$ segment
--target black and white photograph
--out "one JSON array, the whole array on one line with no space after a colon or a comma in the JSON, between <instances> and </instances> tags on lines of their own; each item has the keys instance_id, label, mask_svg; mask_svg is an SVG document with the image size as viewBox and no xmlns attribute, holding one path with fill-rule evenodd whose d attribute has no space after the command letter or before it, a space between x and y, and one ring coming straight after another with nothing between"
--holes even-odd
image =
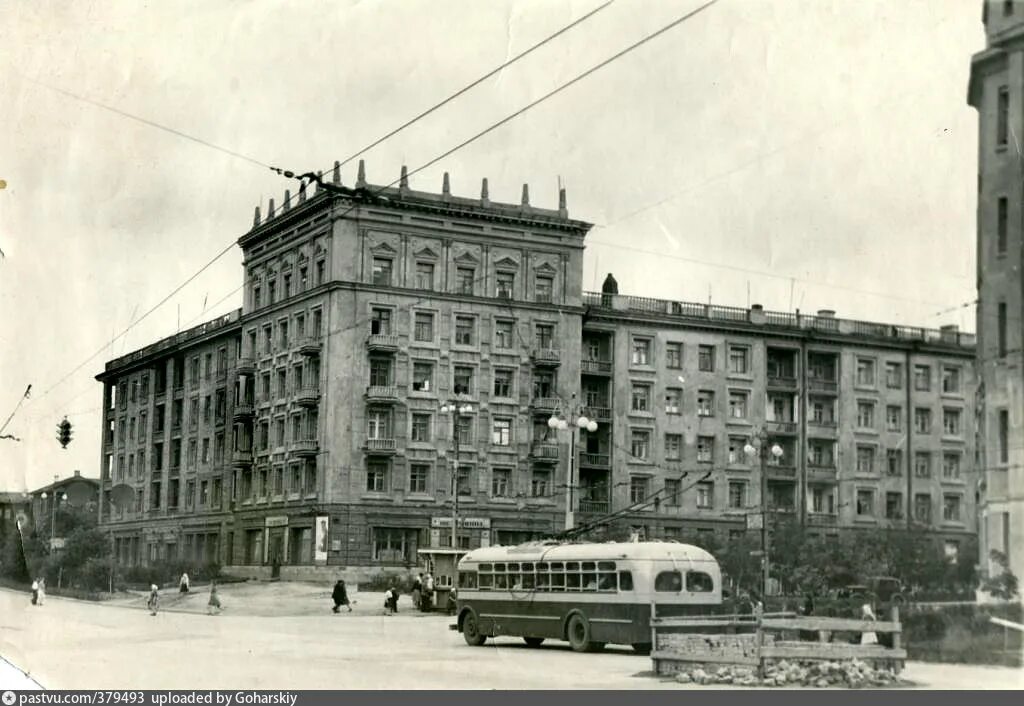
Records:
<instances>
[{"instance_id":1,"label":"black and white photograph","mask_svg":"<svg viewBox=\"0 0 1024 706\"><path fill-rule=\"evenodd\" d=\"M31 691L87 691L113 704L176 703L301 703L305 692L604 691L732 692L873 691L1024 690L1024 0L182 0L172 2L9 0L0 3L0 683L4 706L24 705Z\"/></svg>"}]
</instances>

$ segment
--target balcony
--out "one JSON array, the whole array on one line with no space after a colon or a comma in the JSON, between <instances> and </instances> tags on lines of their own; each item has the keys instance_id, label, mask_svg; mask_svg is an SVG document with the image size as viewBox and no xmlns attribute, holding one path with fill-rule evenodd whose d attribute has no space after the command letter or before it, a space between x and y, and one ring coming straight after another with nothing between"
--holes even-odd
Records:
<instances>
[{"instance_id":1,"label":"balcony","mask_svg":"<svg viewBox=\"0 0 1024 706\"><path fill-rule=\"evenodd\" d=\"M582 514L607 514L609 511L610 503L606 500L588 500L584 499L579 501L579 512Z\"/></svg>"},{"instance_id":2,"label":"balcony","mask_svg":"<svg viewBox=\"0 0 1024 706\"><path fill-rule=\"evenodd\" d=\"M591 375L603 375L608 376L612 375L613 369L613 363L609 360L593 360L585 359L581 361L581 373Z\"/></svg>"},{"instance_id":3,"label":"balcony","mask_svg":"<svg viewBox=\"0 0 1024 706\"><path fill-rule=\"evenodd\" d=\"M793 479L796 475L796 471L795 466L791 465L775 464L769 464L766 468L769 478Z\"/></svg>"},{"instance_id":4,"label":"balcony","mask_svg":"<svg viewBox=\"0 0 1024 706\"><path fill-rule=\"evenodd\" d=\"M813 526L834 526L838 524L838 517L836 513L813 512L808 512L807 517L807 524Z\"/></svg>"},{"instance_id":5,"label":"balcony","mask_svg":"<svg viewBox=\"0 0 1024 706\"><path fill-rule=\"evenodd\" d=\"M790 421L766 421L766 428L768 432L789 435L797 434L797 423Z\"/></svg>"},{"instance_id":6,"label":"balcony","mask_svg":"<svg viewBox=\"0 0 1024 706\"><path fill-rule=\"evenodd\" d=\"M320 394L317 388L311 386L301 388L296 394L296 401L299 405L309 407L316 406L319 400Z\"/></svg>"},{"instance_id":7,"label":"balcony","mask_svg":"<svg viewBox=\"0 0 1024 706\"><path fill-rule=\"evenodd\" d=\"M289 449L293 455L301 457L315 457L318 453L319 444L318 440L314 438L294 440L289 444Z\"/></svg>"},{"instance_id":8,"label":"balcony","mask_svg":"<svg viewBox=\"0 0 1024 706\"><path fill-rule=\"evenodd\" d=\"M599 422L610 422L612 419L611 409L607 407L584 407L581 411L582 415Z\"/></svg>"},{"instance_id":9,"label":"balcony","mask_svg":"<svg viewBox=\"0 0 1024 706\"><path fill-rule=\"evenodd\" d=\"M253 464L253 455L252 450L235 449L232 453L232 464L238 466L247 466Z\"/></svg>"},{"instance_id":10,"label":"balcony","mask_svg":"<svg viewBox=\"0 0 1024 706\"><path fill-rule=\"evenodd\" d=\"M595 453L580 453L579 458L579 465L582 467L609 469L611 467L609 454Z\"/></svg>"},{"instance_id":11,"label":"balcony","mask_svg":"<svg viewBox=\"0 0 1024 706\"><path fill-rule=\"evenodd\" d=\"M251 357L239 357L235 365L236 371L240 374L251 375L255 373L256 368L254 359Z\"/></svg>"},{"instance_id":12,"label":"balcony","mask_svg":"<svg viewBox=\"0 0 1024 706\"><path fill-rule=\"evenodd\" d=\"M815 378L809 378L807 382L808 391L813 392L834 394L838 394L838 381L833 379Z\"/></svg>"},{"instance_id":13,"label":"balcony","mask_svg":"<svg viewBox=\"0 0 1024 706\"><path fill-rule=\"evenodd\" d=\"M561 403L560 399L551 397L534 397L531 401L531 406L536 413L554 413L559 407Z\"/></svg>"},{"instance_id":14,"label":"balcony","mask_svg":"<svg viewBox=\"0 0 1024 706\"><path fill-rule=\"evenodd\" d=\"M366 449L368 453L377 454L391 454L395 453L397 447L395 439L389 438L372 438L366 440Z\"/></svg>"},{"instance_id":15,"label":"balcony","mask_svg":"<svg viewBox=\"0 0 1024 706\"><path fill-rule=\"evenodd\" d=\"M372 385L367 388L365 396L368 401L385 402L396 402L399 398L399 391L397 386L378 386Z\"/></svg>"},{"instance_id":16,"label":"balcony","mask_svg":"<svg viewBox=\"0 0 1024 706\"><path fill-rule=\"evenodd\" d=\"M535 365L547 367L556 367L560 365L560 351L552 348L538 348L533 350L532 357Z\"/></svg>"},{"instance_id":17,"label":"balcony","mask_svg":"<svg viewBox=\"0 0 1024 706\"><path fill-rule=\"evenodd\" d=\"M557 462L559 458L559 448L557 443L547 441L535 442L531 449L531 456L535 461L552 462Z\"/></svg>"},{"instance_id":18,"label":"balcony","mask_svg":"<svg viewBox=\"0 0 1024 706\"><path fill-rule=\"evenodd\" d=\"M790 390L795 390L797 387L797 380L795 376L776 374L769 372L767 376L767 386L769 389Z\"/></svg>"},{"instance_id":19,"label":"balcony","mask_svg":"<svg viewBox=\"0 0 1024 706\"><path fill-rule=\"evenodd\" d=\"M837 470L834 464L833 465L817 464L809 461L807 468L808 481L814 481L837 482Z\"/></svg>"},{"instance_id":20,"label":"balcony","mask_svg":"<svg viewBox=\"0 0 1024 706\"><path fill-rule=\"evenodd\" d=\"M371 334L367 339L366 344L368 349L372 351L397 351L399 348L399 336L391 334Z\"/></svg>"},{"instance_id":21,"label":"balcony","mask_svg":"<svg viewBox=\"0 0 1024 706\"><path fill-rule=\"evenodd\" d=\"M322 347L322 343L318 335L309 335L299 339L298 344L298 349L300 354L308 356L316 356L320 355Z\"/></svg>"},{"instance_id":22,"label":"balcony","mask_svg":"<svg viewBox=\"0 0 1024 706\"><path fill-rule=\"evenodd\" d=\"M233 412L233 419L238 420L242 420L250 418L254 416L255 412L254 404L250 401L237 403L234 407Z\"/></svg>"}]
</instances>

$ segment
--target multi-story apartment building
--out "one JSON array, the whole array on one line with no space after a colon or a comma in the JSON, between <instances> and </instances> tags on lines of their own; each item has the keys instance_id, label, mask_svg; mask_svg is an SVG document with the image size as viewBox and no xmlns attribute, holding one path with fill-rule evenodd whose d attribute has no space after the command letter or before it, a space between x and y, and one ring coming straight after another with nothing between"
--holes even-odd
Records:
<instances>
[{"instance_id":1,"label":"multi-story apartment building","mask_svg":"<svg viewBox=\"0 0 1024 706\"><path fill-rule=\"evenodd\" d=\"M737 530L760 501L758 469L741 450L762 428L785 451L769 471L770 506L806 522L828 528L924 524L954 541L973 530L973 349L965 335L814 317L582 293L582 253L589 224L568 218L563 191L557 211L531 207L525 186L521 204L491 203L485 179L479 199L455 197L445 181L440 194L412 191L403 177L398 188L367 187L361 164L354 190L333 182L260 215L239 242L244 255L245 291L242 311L110 362L99 378L106 384L104 487L129 486L135 503L110 508L124 489L105 495L103 514L125 562L166 556L215 559L241 573L297 572L299 567L414 566L420 549L451 547L452 507L458 502L459 548L514 543L563 529L570 492L578 524L658 495L655 507L624 513L617 526L643 528L649 536L681 537L691 532ZM553 415L572 423L579 414L597 423L596 430L552 428ZM690 481L709 471L704 484L690 488Z\"/></svg>"},{"instance_id":2,"label":"multi-story apartment building","mask_svg":"<svg viewBox=\"0 0 1024 706\"><path fill-rule=\"evenodd\" d=\"M988 0L982 4L987 46L972 59L968 101L979 113L977 239L978 332L977 363L983 393L979 412L983 430L979 464L983 471L979 545L985 558L992 549L1008 555L1011 570L1019 577L1024 571L1024 380L1021 357L1024 350L1024 243L1022 239L1024 216L1020 188L1024 175L1019 143L1024 130L1024 3ZM989 571L995 568L983 561Z\"/></svg>"}]
</instances>

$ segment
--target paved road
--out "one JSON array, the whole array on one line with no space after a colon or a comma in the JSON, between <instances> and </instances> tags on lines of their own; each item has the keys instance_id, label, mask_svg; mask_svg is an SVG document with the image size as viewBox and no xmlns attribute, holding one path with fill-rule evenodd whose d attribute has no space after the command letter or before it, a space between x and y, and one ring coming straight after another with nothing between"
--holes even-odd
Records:
<instances>
[{"instance_id":1,"label":"paved road","mask_svg":"<svg viewBox=\"0 0 1024 706\"><path fill-rule=\"evenodd\" d=\"M544 689L677 689L685 687L649 676L650 660L625 650L580 656L558 642L533 650L511 637L490 642L483 649L466 646L460 634L447 630L450 617L403 614L391 617L372 614L270 617L163 612L154 618L144 610L49 598L45 607L31 607L26 595L0 589L0 655L27 672L46 688L115 689L440 689L447 688ZM935 688L1024 688L1021 672L1013 670L909 664L907 676Z\"/></svg>"}]
</instances>

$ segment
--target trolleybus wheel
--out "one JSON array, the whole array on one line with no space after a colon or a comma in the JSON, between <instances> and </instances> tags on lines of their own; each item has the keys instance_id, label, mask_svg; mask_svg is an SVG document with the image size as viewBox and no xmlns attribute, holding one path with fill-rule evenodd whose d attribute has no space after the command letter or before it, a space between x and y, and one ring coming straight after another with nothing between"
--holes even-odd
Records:
<instances>
[{"instance_id":1,"label":"trolleybus wheel","mask_svg":"<svg viewBox=\"0 0 1024 706\"><path fill-rule=\"evenodd\" d=\"M633 643L632 647L635 652L641 655L649 655L652 649L651 643Z\"/></svg>"},{"instance_id":2,"label":"trolleybus wheel","mask_svg":"<svg viewBox=\"0 0 1024 706\"><path fill-rule=\"evenodd\" d=\"M568 640L573 650L579 652L586 652L590 650L591 644L590 637L591 633L588 621L581 614L574 614L569 620L567 627Z\"/></svg>"},{"instance_id":3,"label":"trolleybus wheel","mask_svg":"<svg viewBox=\"0 0 1024 706\"><path fill-rule=\"evenodd\" d=\"M480 646L484 644L486 637L480 633L476 614L470 610L463 620L462 630L464 638L467 644L471 646Z\"/></svg>"},{"instance_id":4,"label":"trolleybus wheel","mask_svg":"<svg viewBox=\"0 0 1024 706\"><path fill-rule=\"evenodd\" d=\"M544 642L544 638L536 637L524 637L524 642L530 647L535 648L540 646Z\"/></svg>"}]
</instances>

